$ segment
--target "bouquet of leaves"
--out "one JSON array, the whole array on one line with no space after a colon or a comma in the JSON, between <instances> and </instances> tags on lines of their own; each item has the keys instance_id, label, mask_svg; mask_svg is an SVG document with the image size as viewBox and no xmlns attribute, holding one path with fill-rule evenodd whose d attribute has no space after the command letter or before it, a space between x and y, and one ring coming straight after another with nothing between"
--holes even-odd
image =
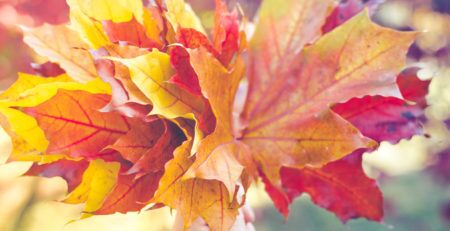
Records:
<instances>
[{"instance_id":1,"label":"bouquet of leaves","mask_svg":"<svg viewBox=\"0 0 450 231\"><path fill-rule=\"evenodd\" d=\"M416 32L401 32L381 27L372 22L364 5L355 1L339 4L333 0L264 0L255 18L250 20L238 7L229 9L224 2L217 0L213 28L206 31L190 6L182 0L157 0L144 3L140 0L67 0L70 10L70 24L44 25L34 28L22 27L25 43L49 62L35 67L40 76L20 73L17 81L0 96L0 122L11 138L14 147L9 161L34 161L26 175L64 178L69 188L64 203L85 203L83 218L96 215L152 209L168 206L179 211L187 228L201 216L212 230L230 230L245 199L245 193L254 182L262 180L277 209L287 217L290 203L302 193L308 193L316 204L334 213L343 221L359 217L379 221L383 218L382 195L375 182L364 174L361 166L363 153L376 149L381 141L395 142L422 133L423 111L426 106L425 97L429 82L417 79L417 68L405 68L405 54L416 36ZM238 191L245 192L243 197L236 196Z\"/></svg>"}]
</instances>

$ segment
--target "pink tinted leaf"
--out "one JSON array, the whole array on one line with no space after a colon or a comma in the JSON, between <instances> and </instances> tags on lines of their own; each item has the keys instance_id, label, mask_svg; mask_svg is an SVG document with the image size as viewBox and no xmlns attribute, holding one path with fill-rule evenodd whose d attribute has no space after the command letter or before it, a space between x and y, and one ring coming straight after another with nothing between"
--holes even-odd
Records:
<instances>
[{"instance_id":1,"label":"pink tinted leaf","mask_svg":"<svg viewBox=\"0 0 450 231\"><path fill-rule=\"evenodd\" d=\"M308 193L311 197L314 203L332 212L344 222L354 218L363 217L371 220L380 221L383 215L383 200L382 195L374 180L367 177L362 168L362 154L365 150L360 150L340 160L328 164L320 168L306 167L302 169L290 168L282 168L281 172L283 191L272 187L266 180L266 189L269 188L269 194L274 202L276 207L286 216L289 209L288 206L294 199L304 193Z\"/></svg>"},{"instance_id":2,"label":"pink tinted leaf","mask_svg":"<svg viewBox=\"0 0 450 231\"><path fill-rule=\"evenodd\" d=\"M396 143L403 139L409 139L414 135L423 134L422 124L425 121L423 109L417 105L411 105L400 99L392 97L374 96L366 96L364 97L351 99L345 103L333 105L333 111L334 111L344 118L349 121L360 130L362 134L379 142L384 141L388 141L392 143Z\"/></svg>"}]
</instances>

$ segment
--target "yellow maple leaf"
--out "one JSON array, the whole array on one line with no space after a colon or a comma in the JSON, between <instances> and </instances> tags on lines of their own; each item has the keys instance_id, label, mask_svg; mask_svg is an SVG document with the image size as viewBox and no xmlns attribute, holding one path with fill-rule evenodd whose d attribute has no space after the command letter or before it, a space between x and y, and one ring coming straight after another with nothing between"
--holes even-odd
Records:
<instances>
[{"instance_id":1,"label":"yellow maple leaf","mask_svg":"<svg viewBox=\"0 0 450 231\"><path fill-rule=\"evenodd\" d=\"M17 107L32 107L46 101L54 96L59 89L72 90L83 90L93 93L111 94L109 85L97 79L95 79L85 84L75 82L64 74L60 76L47 78L43 77L20 73L17 81L6 91L0 94L0 113L2 116L2 125L10 136L14 147L9 160L20 161L33 161L43 163L48 163L65 157L59 154L49 155L45 154L48 144L46 137L34 118L20 111Z\"/></svg>"},{"instance_id":2,"label":"yellow maple leaf","mask_svg":"<svg viewBox=\"0 0 450 231\"><path fill-rule=\"evenodd\" d=\"M119 23L130 22L133 18L145 28L147 36L155 41L160 42L160 37L161 29L159 28L157 20L154 19L150 11L144 7L141 0L96 0L92 1L78 0L69 0L68 3L70 7L70 16L73 27L88 44L91 47L95 49L111 44L108 37L105 32L101 23L103 21L111 21L114 23Z\"/></svg>"},{"instance_id":3,"label":"yellow maple leaf","mask_svg":"<svg viewBox=\"0 0 450 231\"><path fill-rule=\"evenodd\" d=\"M82 182L68 195L64 202L73 204L86 203L84 209L84 213L81 218L86 218L92 216L90 213L94 212L102 206L103 202L108 194L109 194L116 184L118 175L118 172L120 168L120 164L116 162L108 163L100 159L97 159L90 162L88 167L85 171L82 178Z\"/></svg>"},{"instance_id":4,"label":"yellow maple leaf","mask_svg":"<svg viewBox=\"0 0 450 231\"><path fill-rule=\"evenodd\" d=\"M167 10L166 16L176 31L179 26L183 28L192 28L206 35L206 33L202 25L200 20L190 6L182 0L168 0L164 2L166 2Z\"/></svg>"}]
</instances>

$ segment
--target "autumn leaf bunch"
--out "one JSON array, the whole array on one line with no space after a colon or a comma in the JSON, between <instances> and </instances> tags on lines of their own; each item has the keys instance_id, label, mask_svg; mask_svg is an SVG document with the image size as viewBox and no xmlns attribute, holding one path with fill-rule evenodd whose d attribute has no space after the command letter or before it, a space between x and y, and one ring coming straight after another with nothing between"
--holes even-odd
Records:
<instances>
[{"instance_id":1,"label":"autumn leaf bunch","mask_svg":"<svg viewBox=\"0 0 450 231\"><path fill-rule=\"evenodd\" d=\"M206 31L190 6L182 0L157 0L145 5L139 0L67 0L70 10L70 23L66 25L45 25L35 28L23 28L24 40L36 53L49 61L39 69L41 76L19 73L18 81L0 95L1 124L10 136L14 147L9 161L33 161L33 165L26 175L64 178L68 186L67 203L85 203L83 217L167 206L175 209L182 215L186 228L198 217L203 218L212 230L228 230L233 224L244 199L236 197L238 190L246 192L253 182L261 178L276 207L287 217L290 203L302 193L308 193L316 204L334 213L342 220L360 217L378 221L382 219L382 196L374 181L365 175L361 166L363 153L375 149L381 141L395 142L422 133L423 112L429 82L420 80L416 76L418 69L410 68L400 73L405 64L405 53L417 34L413 32L400 32L381 27L373 23L363 5L341 5L332 0L264 0L254 21L237 10L229 10L223 1L217 0L213 28Z\"/></svg>"}]
</instances>

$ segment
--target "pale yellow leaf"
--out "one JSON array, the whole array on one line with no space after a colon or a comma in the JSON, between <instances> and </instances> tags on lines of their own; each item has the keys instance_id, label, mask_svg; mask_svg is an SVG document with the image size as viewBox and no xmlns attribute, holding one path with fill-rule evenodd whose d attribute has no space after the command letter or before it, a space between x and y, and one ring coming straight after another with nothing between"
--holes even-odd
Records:
<instances>
[{"instance_id":1,"label":"pale yellow leaf","mask_svg":"<svg viewBox=\"0 0 450 231\"><path fill-rule=\"evenodd\" d=\"M37 53L55 63L59 64L67 73L72 78L81 82L86 82L97 77L97 74L93 58L92 57L88 50L89 48L85 45L76 32L63 25L54 26L46 24L36 28L30 28L22 27L24 34L24 42L30 46Z\"/></svg>"},{"instance_id":2,"label":"pale yellow leaf","mask_svg":"<svg viewBox=\"0 0 450 231\"><path fill-rule=\"evenodd\" d=\"M116 162L108 163L102 160L98 159L97 160L91 161L88 167L84 173L81 184L70 193L64 202L74 204L82 203L86 203L84 209L85 214L82 215L82 218L86 218L93 215L88 214L95 211L101 207L105 198L109 194L116 184L118 175L118 172L120 168L120 164Z\"/></svg>"},{"instance_id":3,"label":"pale yellow leaf","mask_svg":"<svg viewBox=\"0 0 450 231\"><path fill-rule=\"evenodd\" d=\"M132 80L141 91L152 101L153 107L152 114L160 114L170 118L183 117L192 119L194 114L200 114L203 110L204 104L200 97L194 97L186 91L168 82L168 81L175 72L171 67L169 55L154 49L151 53L130 59L126 59L110 58L113 60L121 62L129 68Z\"/></svg>"},{"instance_id":4,"label":"pale yellow leaf","mask_svg":"<svg viewBox=\"0 0 450 231\"><path fill-rule=\"evenodd\" d=\"M206 33L202 25L200 20L193 10L192 10L191 6L184 2L184 0L168 0L164 2L166 2L167 10L168 11L166 15L168 19L174 28L177 29L179 26L183 28L192 28L206 35Z\"/></svg>"}]
</instances>

